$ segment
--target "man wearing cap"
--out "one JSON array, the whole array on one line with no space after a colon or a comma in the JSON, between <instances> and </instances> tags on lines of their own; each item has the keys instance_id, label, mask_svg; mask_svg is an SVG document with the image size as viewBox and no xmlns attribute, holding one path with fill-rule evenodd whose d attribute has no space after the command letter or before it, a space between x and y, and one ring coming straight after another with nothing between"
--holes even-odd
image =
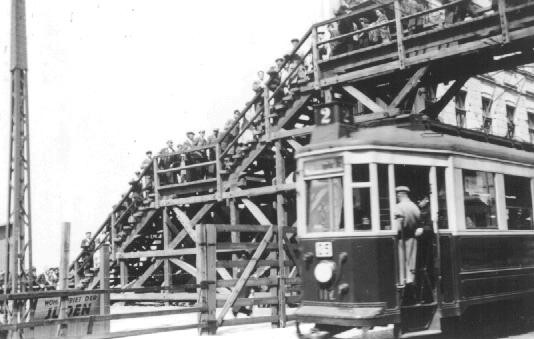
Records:
<instances>
[{"instance_id":1,"label":"man wearing cap","mask_svg":"<svg viewBox=\"0 0 534 339\"><path fill-rule=\"evenodd\" d=\"M173 166L174 158L173 153L175 153L175 149L173 145L173 141L168 139L167 143L167 147L163 148L160 152L161 158L160 163L157 165L162 169L166 169L171 168L172 164ZM174 183L173 177L173 173L166 173L162 179L164 178L162 184L170 184Z\"/></svg>"},{"instance_id":2,"label":"man wearing cap","mask_svg":"<svg viewBox=\"0 0 534 339\"><path fill-rule=\"evenodd\" d=\"M198 137L195 140L195 146L200 147L204 146L208 144L208 142L205 136L205 132L204 130L200 130L198 133Z\"/></svg>"},{"instance_id":3,"label":"man wearing cap","mask_svg":"<svg viewBox=\"0 0 534 339\"><path fill-rule=\"evenodd\" d=\"M417 243L416 238L422 234L423 230L419 227L420 211L418 207L409 197L410 189L406 186L398 186L396 189L397 203L394 207L394 214L400 239L398 243L400 270L400 279L401 283L406 285L406 289L405 295L409 294L413 291L406 293L409 290L413 290L413 285L415 278L415 274L417 250Z\"/></svg>"},{"instance_id":4,"label":"man wearing cap","mask_svg":"<svg viewBox=\"0 0 534 339\"><path fill-rule=\"evenodd\" d=\"M145 174L143 178L143 187L142 187L145 200L148 196L149 191L152 189L152 184L153 180L152 173L154 173L150 170L148 170ZM146 153L146 157L143 161L141 165L141 170L142 172L153 163L153 158L152 151L148 150Z\"/></svg>"}]
</instances>

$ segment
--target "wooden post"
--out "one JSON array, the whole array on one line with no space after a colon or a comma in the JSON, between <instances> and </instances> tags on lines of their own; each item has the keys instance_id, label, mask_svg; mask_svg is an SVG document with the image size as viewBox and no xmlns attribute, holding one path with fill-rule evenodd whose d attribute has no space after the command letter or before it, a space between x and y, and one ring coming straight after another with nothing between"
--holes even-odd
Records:
<instances>
[{"instance_id":1,"label":"wooden post","mask_svg":"<svg viewBox=\"0 0 534 339\"><path fill-rule=\"evenodd\" d=\"M80 283L80 279L79 272L78 274L80 268L78 260L77 259L74 263L74 285L76 289L79 285Z\"/></svg>"},{"instance_id":2,"label":"wooden post","mask_svg":"<svg viewBox=\"0 0 534 339\"><path fill-rule=\"evenodd\" d=\"M70 224L71 223L67 222L62 223L61 247L60 258L59 273L59 277L58 286L59 290L64 290L68 289L68 270L69 266L70 244ZM59 319L65 319L67 310L67 303L68 297L60 297L59 314ZM62 336L66 335L67 328L67 324L59 324L57 330L57 336Z\"/></svg>"},{"instance_id":3,"label":"wooden post","mask_svg":"<svg viewBox=\"0 0 534 339\"><path fill-rule=\"evenodd\" d=\"M168 211L166 206L163 210L163 244L164 250L168 250L169 248L169 243L170 239L169 235L168 218ZM171 287L172 282L171 275L172 271L171 270L171 265L170 261L167 257L165 260L164 258L164 286L167 287ZM165 304L169 305L169 303Z\"/></svg>"},{"instance_id":4,"label":"wooden post","mask_svg":"<svg viewBox=\"0 0 534 339\"><path fill-rule=\"evenodd\" d=\"M319 64L320 58L318 46L318 35L317 28L315 25L312 29L312 60L314 75L314 86L315 90L319 90L320 88L320 75Z\"/></svg>"},{"instance_id":5,"label":"wooden post","mask_svg":"<svg viewBox=\"0 0 534 339\"><path fill-rule=\"evenodd\" d=\"M214 225L199 224L197 227L197 282L200 286L200 292L199 294L200 304L203 309L199 314L199 335L211 334L215 334L217 329L216 312L216 268L215 264L216 260L216 230Z\"/></svg>"},{"instance_id":6,"label":"wooden post","mask_svg":"<svg viewBox=\"0 0 534 339\"><path fill-rule=\"evenodd\" d=\"M287 271L285 265L286 257L283 244L284 244L284 239L283 226L287 226L287 214L285 210L285 198L283 192L278 192L277 195L276 207L277 213L277 222L278 230L277 234L278 250L278 261L279 265L278 282L279 322L280 327L286 327L286 289L285 280L287 276ZM279 185L285 184L285 163L281 151L282 147L280 139L275 142L276 179L276 184Z\"/></svg>"},{"instance_id":7,"label":"wooden post","mask_svg":"<svg viewBox=\"0 0 534 339\"><path fill-rule=\"evenodd\" d=\"M268 136L270 132L270 126L271 128L270 119L270 111L269 94L269 90L266 86L263 91L264 107L264 119L265 135Z\"/></svg>"},{"instance_id":8,"label":"wooden post","mask_svg":"<svg viewBox=\"0 0 534 339\"><path fill-rule=\"evenodd\" d=\"M404 69L405 67L405 52L403 42L403 31L401 19L402 14L401 13L400 3L399 0L394 0L395 23L396 23L397 44L399 63L400 69Z\"/></svg>"},{"instance_id":9,"label":"wooden post","mask_svg":"<svg viewBox=\"0 0 534 339\"><path fill-rule=\"evenodd\" d=\"M115 240L117 235L116 228L117 219L116 216L116 212L115 212L117 207L118 206L114 205L113 208L111 215L111 228L110 233L111 239L110 244L111 242L111 256L114 257L117 251L117 247L116 242Z\"/></svg>"},{"instance_id":10,"label":"wooden post","mask_svg":"<svg viewBox=\"0 0 534 339\"><path fill-rule=\"evenodd\" d=\"M158 168L157 157L153 158L153 176L154 180L153 180L155 199L155 203L156 207L159 207L159 189L160 185L159 181Z\"/></svg>"},{"instance_id":11,"label":"wooden post","mask_svg":"<svg viewBox=\"0 0 534 339\"><path fill-rule=\"evenodd\" d=\"M219 141L216 145L215 150L215 159L216 163L215 167L215 172L217 183L217 189L216 196L218 201L222 200L223 188L221 173L222 168L221 167L221 163L222 159L220 158L221 156L221 145Z\"/></svg>"},{"instance_id":12,"label":"wooden post","mask_svg":"<svg viewBox=\"0 0 534 339\"><path fill-rule=\"evenodd\" d=\"M235 199L231 199L229 200L230 206L230 224L234 225L239 224L239 212L237 207L237 203ZM234 243L239 243L240 241L240 233L238 232L231 232L231 242ZM234 268L233 271L233 278L237 280L238 268ZM236 253L232 254L232 260L236 261L240 259Z\"/></svg>"},{"instance_id":13,"label":"wooden post","mask_svg":"<svg viewBox=\"0 0 534 339\"><path fill-rule=\"evenodd\" d=\"M103 244L100 249L100 266L99 270L100 288L103 289L109 289L109 272L110 268L109 261L110 260L109 253L109 244ZM110 293L105 293L100 295L100 315L110 315ZM105 319L104 324L104 333L109 333L110 329L110 321Z\"/></svg>"},{"instance_id":14,"label":"wooden post","mask_svg":"<svg viewBox=\"0 0 534 339\"><path fill-rule=\"evenodd\" d=\"M126 288L129 279L128 276L128 268L126 260L121 260L119 261L120 273L120 280L121 288Z\"/></svg>"},{"instance_id":15,"label":"wooden post","mask_svg":"<svg viewBox=\"0 0 534 339\"><path fill-rule=\"evenodd\" d=\"M498 10L500 19L502 35L502 43L506 43L510 42L509 32L508 27L509 27L507 18L506 13L506 9L505 0L498 0Z\"/></svg>"}]
</instances>

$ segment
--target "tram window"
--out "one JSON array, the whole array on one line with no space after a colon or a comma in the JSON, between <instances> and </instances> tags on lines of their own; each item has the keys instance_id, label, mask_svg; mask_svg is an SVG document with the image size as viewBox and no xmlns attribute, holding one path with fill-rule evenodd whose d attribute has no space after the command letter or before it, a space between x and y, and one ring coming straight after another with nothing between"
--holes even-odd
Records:
<instances>
[{"instance_id":1,"label":"tram window","mask_svg":"<svg viewBox=\"0 0 534 339\"><path fill-rule=\"evenodd\" d=\"M357 230L371 230L371 210L370 187L359 187L357 188L353 188L353 207L354 229Z\"/></svg>"},{"instance_id":2,"label":"tram window","mask_svg":"<svg viewBox=\"0 0 534 339\"><path fill-rule=\"evenodd\" d=\"M391 224L390 209L389 190L388 169L388 165L380 164L377 165L378 177L379 205L380 213L380 230L392 230Z\"/></svg>"},{"instance_id":3,"label":"tram window","mask_svg":"<svg viewBox=\"0 0 534 339\"><path fill-rule=\"evenodd\" d=\"M315 179L307 181L307 207L308 211L307 218L307 228L308 232L334 232L344 229L343 210L343 191L342 180L339 176L333 178Z\"/></svg>"},{"instance_id":4,"label":"tram window","mask_svg":"<svg viewBox=\"0 0 534 339\"><path fill-rule=\"evenodd\" d=\"M530 178L505 175L504 178L505 192L507 215L508 225L508 229L513 230L519 230L532 229L533 224L532 211L532 199L530 189Z\"/></svg>"},{"instance_id":5,"label":"tram window","mask_svg":"<svg viewBox=\"0 0 534 339\"><path fill-rule=\"evenodd\" d=\"M369 182L370 180L369 164L355 164L357 165L352 165L352 178L353 182Z\"/></svg>"},{"instance_id":6,"label":"tram window","mask_svg":"<svg viewBox=\"0 0 534 339\"><path fill-rule=\"evenodd\" d=\"M463 170L464 196L464 200L466 224L466 228L470 229L483 228L497 228L497 215L495 199L495 193L494 174L486 172L470 170Z\"/></svg>"},{"instance_id":7,"label":"tram window","mask_svg":"<svg viewBox=\"0 0 534 339\"><path fill-rule=\"evenodd\" d=\"M437 184L438 206L438 229L448 229L448 224L447 203L446 194L445 171L445 167L436 167Z\"/></svg>"}]
</instances>

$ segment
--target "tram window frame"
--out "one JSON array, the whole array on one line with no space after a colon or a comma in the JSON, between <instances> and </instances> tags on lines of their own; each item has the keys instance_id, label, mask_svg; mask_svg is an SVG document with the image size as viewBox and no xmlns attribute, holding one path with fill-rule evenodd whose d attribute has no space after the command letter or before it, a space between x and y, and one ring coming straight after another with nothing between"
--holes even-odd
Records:
<instances>
[{"instance_id":1,"label":"tram window frame","mask_svg":"<svg viewBox=\"0 0 534 339\"><path fill-rule=\"evenodd\" d=\"M307 178L305 181L306 193L305 197L306 211L305 218L306 216L306 234L312 234L337 233L344 233L346 230L346 225L344 209L345 208L344 189L344 179L342 175L334 175L330 176L326 176ZM312 222L310 222L310 212L315 209L310 208L310 192L312 191L310 187L313 182L324 180L328 181L329 188L335 179L338 179L340 188L338 192L340 196L336 199L332 199L332 195L330 191L328 192L329 196L328 206L329 204L329 224L325 230L315 230L311 228ZM337 201L341 201L341 207L339 213L339 221L338 225L332 224L332 220L335 220L335 216L331 215L335 208L334 203Z\"/></svg>"},{"instance_id":2,"label":"tram window frame","mask_svg":"<svg viewBox=\"0 0 534 339\"><path fill-rule=\"evenodd\" d=\"M499 214L497 190L497 180L496 173L477 170L467 169L462 169L462 183L465 226L466 230L497 230L499 227ZM484 202L481 198L481 188L487 189L487 192L483 192L483 195L488 195L489 197L487 206L485 208L485 220L484 224L480 224L480 222L473 219L480 219L479 217L475 218L475 214L469 211L476 211L473 206L466 206L467 201L466 198L477 197L483 204ZM466 174L475 174L478 182L479 177L486 181L483 185L488 185L485 187L475 188L479 190L468 195L466 181ZM491 185L488 181L491 177Z\"/></svg>"},{"instance_id":3,"label":"tram window frame","mask_svg":"<svg viewBox=\"0 0 534 339\"><path fill-rule=\"evenodd\" d=\"M358 232L369 232L374 230L373 205L374 201L373 177L374 177L372 168L370 163L351 163L351 183L350 188L352 212L352 218L350 227L352 227L351 231ZM356 223L357 219L356 213L355 193L359 190L368 190L367 196L368 196L368 218L361 217L362 222L359 224ZM363 168L363 176L359 173ZM362 229L361 225L366 225L366 227ZM363 222L367 219L367 222Z\"/></svg>"},{"instance_id":4,"label":"tram window frame","mask_svg":"<svg viewBox=\"0 0 534 339\"><path fill-rule=\"evenodd\" d=\"M506 223L508 230L534 230L534 222L532 198L531 178L522 176L504 174L504 195ZM516 212L512 212L516 209L520 211L525 209L528 213L527 218L522 221L527 221L527 224L511 223L511 219L517 219L519 222L520 217L515 215ZM521 195L528 200L525 202L522 201L516 202L511 201ZM524 189L522 193L520 189Z\"/></svg>"}]
</instances>

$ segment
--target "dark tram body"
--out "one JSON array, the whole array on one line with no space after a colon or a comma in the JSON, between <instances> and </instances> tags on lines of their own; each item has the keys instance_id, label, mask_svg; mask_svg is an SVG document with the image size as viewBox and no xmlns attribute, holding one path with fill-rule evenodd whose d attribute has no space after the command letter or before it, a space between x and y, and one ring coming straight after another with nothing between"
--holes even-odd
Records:
<instances>
[{"instance_id":1,"label":"dark tram body","mask_svg":"<svg viewBox=\"0 0 534 339\"><path fill-rule=\"evenodd\" d=\"M296 311L297 321L315 323L318 329L361 327L365 328L394 324L396 334L440 329L445 320L457 319L473 306L505 300L515 300L534 294L534 222L533 217L534 153L512 148L411 127L390 125L359 129L345 137L312 143L298 153L298 228L301 265L300 270L304 286L301 307ZM410 199L415 203L427 198L429 202L423 234L417 238L417 261L414 282L407 282L406 275L400 274L407 264L398 258L402 253L403 243L395 213L397 186L408 186Z\"/></svg>"}]
</instances>

